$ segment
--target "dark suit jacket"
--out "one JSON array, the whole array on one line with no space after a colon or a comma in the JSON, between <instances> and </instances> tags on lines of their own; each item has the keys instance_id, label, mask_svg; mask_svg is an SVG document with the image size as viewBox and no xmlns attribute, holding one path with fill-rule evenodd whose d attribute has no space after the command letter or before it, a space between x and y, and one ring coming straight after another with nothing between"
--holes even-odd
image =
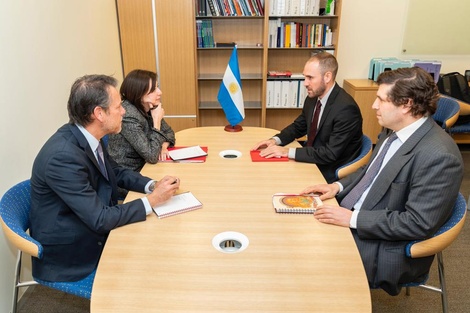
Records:
<instances>
[{"instance_id":1,"label":"dark suit jacket","mask_svg":"<svg viewBox=\"0 0 470 313\"><path fill-rule=\"evenodd\" d=\"M301 162L315 163L321 171L327 182L331 183L336 179L335 172L338 167L347 163L359 155L362 143L362 118L360 110L353 98L348 94L342 88L335 84L322 114L316 136L312 147L305 147L296 149L295 160ZM297 117L295 121L276 135L281 141L283 146L296 139L304 136L309 133L312 119L317 98L311 98L307 97L301 114Z\"/></svg>"},{"instance_id":2,"label":"dark suit jacket","mask_svg":"<svg viewBox=\"0 0 470 313\"><path fill-rule=\"evenodd\" d=\"M47 281L75 281L84 278L96 268L109 232L113 229L122 225L145 220L146 214L143 202L139 199L123 205L117 205L117 185L123 186L127 189L143 192L146 185L150 179L130 170L119 167L109 156L105 148L104 154L109 180L100 172L95 156L86 139L76 125L66 124L59 129L45 144L37 156L33 165L31 181L31 196L30 227L31 235L44 246L43 259L33 258L32 276Z\"/></svg>"},{"instance_id":3,"label":"dark suit jacket","mask_svg":"<svg viewBox=\"0 0 470 313\"><path fill-rule=\"evenodd\" d=\"M399 284L418 281L428 273L434 257L412 259L405 256L405 245L412 240L429 238L448 218L456 201L463 175L463 162L460 151L450 136L446 133L429 117L421 127L416 130L389 161L376 179L363 203L357 219L357 230L352 230L364 265L371 288L381 287L393 296L400 292ZM345 189L338 196L339 201L354 187L364 174L367 166L340 180ZM387 134L383 131L371 158L374 159Z\"/></svg>"}]
</instances>

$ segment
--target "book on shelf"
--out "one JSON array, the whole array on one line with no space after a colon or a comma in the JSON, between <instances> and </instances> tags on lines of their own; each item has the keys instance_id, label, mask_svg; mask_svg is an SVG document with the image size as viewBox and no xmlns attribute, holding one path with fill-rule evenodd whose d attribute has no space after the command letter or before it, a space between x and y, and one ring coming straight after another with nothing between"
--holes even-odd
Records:
<instances>
[{"instance_id":1,"label":"book on shelf","mask_svg":"<svg viewBox=\"0 0 470 313\"><path fill-rule=\"evenodd\" d=\"M326 24L316 23L290 22L282 21L280 17L275 19L270 19L268 23L268 46L271 48L308 48L333 47L333 32L330 26Z\"/></svg>"},{"instance_id":2,"label":"book on shelf","mask_svg":"<svg viewBox=\"0 0 470 313\"><path fill-rule=\"evenodd\" d=\"M163 218L174 215L179 214L198 209L202 208L202 203L190 192L186 192L177 194L172 197L167 201L161 204L152 209L159 218Z\"/></svg>"},{"instance_id":3,"label":"book on shelf","mask_svg":"<svg viewBox=\"0 0 470 313\"><path fill-rule=\"evenodd\" d=\"M195 146L185 147L178 147L174 147L168 148L169 153L170 157L167 158L167 160L161 162L167 162L188 163L201 163L205 162L208 151L208 147Z\"/></svg>"},{"instance_id":4,"label":"book on shelf","mask_svg":"<svg viewBox=\"0 0 470 313\"><path fill-rule=\"evenodd\" d=\"M267 76L268 74L268 78L287 78L291 77L292 73L291 71L276 71L272 70L274 71L268 71Z\"/></svg>"},{"instance_id":5,"label":"book on shelf","mask_svg":"<svg viewBox=\"0 0 470 313\"><path fill-rule=\"evenodd\" d=\"M215 45L215 47L221 48L224 47L233 47L237 46L236 42L216 42Z\"/></svg>"},{"instance_id":6,"label":"book on shelf","mask_svg":"<svg viewBox=\"0 0 470 313\"><path fill-rule=\"evenodd\" d=\"M310 194L306 195L296 194L281 193L277 193L272 196L272 202L276 213L294 213L309 214L313 214L318 206L322 204L322 202L318 195Z\"/></svg>"},{"instance_id":7,"label":"book on shelf","mask_svg":"<svg viewBox=\"0 0 470 313\"><path fill-rule=\"evenodd\" d=\"M321 5L320 0L272 0L268 9L270 16L319 16L320 12L320 7ZM334 12L334 5L332 10L329 11ZM331 0L328 1L331 2Z\"/></svg>"},{"instance_id":8,"label":"book on shelf","mask_svg":"<svg viewBox=\"0 0 470 313\"><path fill-rule=\"evenodd\" d=\"M261 150L251 150L250 152L250 156L252 160L252 162L285 162L289 160L288 157L277 157L267 158L260 156L260 154Z\"/></svg>"},{"instance_id":9,"label":"book on shelf","mask_svg":"<svg viewBox=\"0 0 470 313\"><path fill-rule=\"evenodd\" d=\"M213 29L212 20L202 19L196 21L197 43L197 48L211 48L215 47L213 32Z\"/></svg>"},{"instance_id":10,"label":"book on shelf","mask_svg":"<svg viewBox=\"0 0 470 313\"><path fill-rule=\"evenodd\" d=\"M264 11L263 4L261 0L196 0L196 16L200 17L203 16L264 16Z\"/></svg>"}]
</instances>

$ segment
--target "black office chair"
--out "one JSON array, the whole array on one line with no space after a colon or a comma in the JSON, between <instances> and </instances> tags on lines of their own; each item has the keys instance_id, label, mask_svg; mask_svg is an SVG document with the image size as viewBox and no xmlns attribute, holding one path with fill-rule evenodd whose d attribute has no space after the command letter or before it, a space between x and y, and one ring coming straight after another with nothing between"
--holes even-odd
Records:
<instances>
[{"instance_id":1,"label":"black office chair","mask_svg":"<svg viewBox=\"0 0 470 313\"><path fill-rule=\"evenodd\" d=\"M431 238L424 240L418 240L410 242L406 247L406 257L415 258L425 257L433 255L437 255L437 263L439 279L439 286L435 286L427 285L425 281L421 283L416 283L404 284L403 287L406 287L406 294L410 296L410 287L418 287L440 293L442 302L442 308L444 313L448 312L447 292L444 271L443 250L449 246L458 236L465 222L467 207L465 199L460 192L454 206L451 217L440 228Z\"/></svg>"},{"instance_id":2,"label":"black office chair","mask_svg":"<svg viewBox=\"0 0 470 313\"><path fill-rule=\"evenodd\" d=\"M40 280L35 278L31 281L21 281L21 270L22 252L37 258L42 259L43 249L42 245L27 233L30 226L29 214L30 210L31 200L30 192L31 188L29 180L25 180L9 189L3 196L0 202L0 219L2 227L7 239L18 249L17 259L15 271L14 294L12 309L12 313L16 313L19 288L40 284L55 289L71 294L85 298L90 299L93 281L94 281L95 271L80 281L72 282L52 282Z\"/></svg>"}]
</instances>

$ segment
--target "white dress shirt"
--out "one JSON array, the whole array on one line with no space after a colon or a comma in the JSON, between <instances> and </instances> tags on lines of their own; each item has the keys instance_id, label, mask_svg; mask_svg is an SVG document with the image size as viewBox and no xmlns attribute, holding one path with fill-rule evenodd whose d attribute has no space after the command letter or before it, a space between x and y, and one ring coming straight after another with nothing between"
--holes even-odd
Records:
<instances>
[{"instance_id":1,"label":"white dress shirt","mask_svg":"<svg viewBox=\"0 0 470 313\"><path fill-rule=\"evenodd\" d=\"M357 228L357 217L364 201L368 194L370 189L374 183L377 177L388 162L408 138L426 121L428 117L423 117L418 120L400 130L396 132L398 138L390 145L390 147L385 156L382 164L377 175L374 179L369 187L367 188L358 201L354 206L354 210L350 222L350 228ZM380 150L384 147L386 141L384 141L379 150L376 156L380 154ZM340 187L340 191L343 191L343 186L338 182L337 182Z\"/></svg>"}]
</instances>

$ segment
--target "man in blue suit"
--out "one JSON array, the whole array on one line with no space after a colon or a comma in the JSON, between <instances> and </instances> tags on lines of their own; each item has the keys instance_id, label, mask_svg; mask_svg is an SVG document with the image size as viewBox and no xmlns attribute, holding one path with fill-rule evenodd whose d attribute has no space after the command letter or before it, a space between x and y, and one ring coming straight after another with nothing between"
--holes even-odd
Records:
<instances>
[{"instance_id":1,"label":"man in blue suit","mask_svg":"<svg viewBox=\"0 0 470 313\"><path fill-rule=\"evenodd\" d=\"M450 216L458 194L463 175L463 162L460 151L453 140L431 117L435 111L438 97L437 88L431 76L424 70L416 67L399 69L382 73L378 78L379 86L376 99L372 107L376 112L379 124L385 128L381 135L368 164L354 173L334 183L307 187L302 193L316 192L322 194L320 199L328 199L337 196L340 206L325 204L317 209L314 216L320 222L350 227L362 259L369 283L372 288L381 288L393 296L400 292L400 284L423 281L429 271L434 256L413 259L405 256L405 246L409 241L429 238L441 227Z\"/></svg>"},{"instance_id":2,"label":"man in blue suit","mask_svg":"<svg viewBox=\"0 0 470 313\"><path fill-rule=\"evenodd\" d=\"M72 87L68 103L69 123L64 125L46 142L34 161L31 180L31 194L30 229L32 237L39 241L44 247L42 259L33 258L32 277L47 281L78 281L92 273L96 268L109 232L116 227L145 220L147 214L151 213L153 207L167 200L174 195L179 186L179 180L175 177L167 176L157 182L134 171L122 168L110 158L101 140L106 135L120 132L122 118L125 112L121 104L121 98L116 88L117 82L114 78L103 75L89 75L77 79ZM118 204L118 186L131 190L148 194L144 197L124 204Z\"/></svg>"}]
</instances>

